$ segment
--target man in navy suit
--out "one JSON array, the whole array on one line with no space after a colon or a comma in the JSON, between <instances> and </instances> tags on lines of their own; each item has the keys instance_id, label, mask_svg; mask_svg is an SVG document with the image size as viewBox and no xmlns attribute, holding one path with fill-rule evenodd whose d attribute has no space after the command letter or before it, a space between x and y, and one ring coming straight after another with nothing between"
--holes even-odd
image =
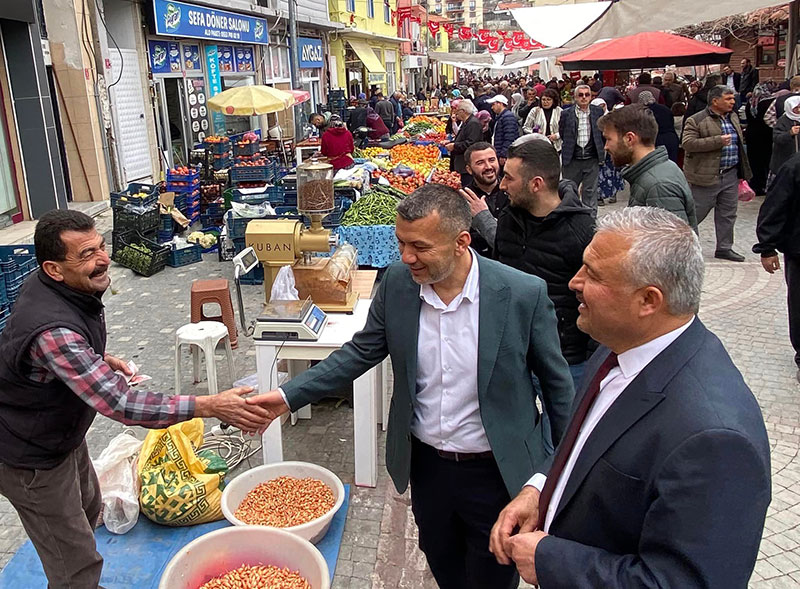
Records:
<instances>
[{"instance_id":1,"label":"man in navy suit","mask_svg":"<svg viewBox=\"0 0 800 589\"><path fill-rule=\"evenodd\" d=\"M672 213L656 208L631 207L600 218L596 235L584 252L584 265L570 283L580 302L578 326L602 344L589 362L573 404L573 416L555 454L501 513L491 533L490 548L501 564L514 561L524 579L544 589L614 587L746 587L755 564L770 496L769 442L758 404L718 339L697 318L704 269L700 243L692 229Z\"/></svg>"}]
</instances>

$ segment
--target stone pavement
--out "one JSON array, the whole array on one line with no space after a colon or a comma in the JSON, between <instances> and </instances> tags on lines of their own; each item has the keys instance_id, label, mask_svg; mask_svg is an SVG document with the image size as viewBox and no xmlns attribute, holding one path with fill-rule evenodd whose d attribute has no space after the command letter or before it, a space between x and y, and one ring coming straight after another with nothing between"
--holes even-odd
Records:
<instances>
[{"instance_id":1,"label":"stone pavement","mask_svg":"<svg viewBox=\"0 0 800 589\"><path fill-rule=\"evenodd\" d=\"M771 276L763 271L756 255L750 253L760 200L740 205L736 249L748 257L744 264L713 260L713 222L708 218L701 226L701 235L707 259L707 273L700 316L707 326L719 335L759 401L766 421L772 448L773 493L759 558L750 587L800 587L800 490L794 486L800 481L800 460L797 456L800 445L800 393L788 339L785 284L782 275ZM189 290L191 279L218 276L231 278L231 264L220 264L213 255L207 255L202 263L178 269L169 268L151 278L142 278L115 266L113 272L113 294L106 294L109 352L134 360L153 378L153 390L173 391L173 332L189 320ZM335 589L429 588L436 587L416 544L416 529L410 511L408 494L397 495L386 473L383 458L385 435L379 434L379 476L377 489L354 488L334 583ZM312 419L284 429L285 458L314 461L333 470L347 483L353 482L352 408L335 400L327 400L314 407ZM4 566L26 537L12 508L0 498L0 566ZM96 457L109 440L126 427L98 416L87 438L92 456ZM254 348L250 339L241 336L235 353L237 378L255 372ZM264 294L261 287L244 287L246 307L252 318ZM205 391L203 383L191 389L188 355L184 355L184 390ZM231 382L223 362L219 362L220 386L225 389ZM97 218L101 231L110 231L110 213ZM144 437L144 428L132 428L137 435ZM250 460L250 465L259 464L259 453ZM617 208L627 199L621 194Z\"/></svg>"}]
</instances>

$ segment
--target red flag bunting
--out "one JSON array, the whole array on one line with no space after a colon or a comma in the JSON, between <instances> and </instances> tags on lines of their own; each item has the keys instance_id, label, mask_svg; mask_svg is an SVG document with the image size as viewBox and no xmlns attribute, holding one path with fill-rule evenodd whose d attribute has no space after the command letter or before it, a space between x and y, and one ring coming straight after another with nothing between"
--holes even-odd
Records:
<instances>
[{"instance_id":1,"label":"red flag bunting","mask_svg":"<svg viewBox=\"0 0 800 589\"><path fill-rule=\"evenodd\" d=\"M435 36L438 33L440 28L440 24L437 22L429 21L427 26L431 34L431 35Z\"/></svg>"},{"instance_id":2,"label":"red flag bunting","mask_svg":"<svg viewBox=\"0 0 800 589\"><path fill-rule=\"evenodd\" d=\"M459 39L463 41L468 41L472 39L472 30L468 27L464 26L459 28L458 35Z\"/></svg>"}]
</instances>

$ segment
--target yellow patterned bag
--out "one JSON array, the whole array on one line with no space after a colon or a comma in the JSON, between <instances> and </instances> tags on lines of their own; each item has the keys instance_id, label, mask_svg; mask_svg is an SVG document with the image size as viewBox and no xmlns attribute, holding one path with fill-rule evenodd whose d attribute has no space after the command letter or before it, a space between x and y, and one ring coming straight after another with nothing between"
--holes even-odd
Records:
<instances>
[{"instance_id":1,"label":"yellow patterned bag","mask_svg":"<svg viewBox=\"0 0 800 589\"><path fill-rule=\"evenodd\" d=\"M138 470L141 484L140 505L142 513L155 523L172 526L191 525L219 520L223 517L220 503L227 467L225 461L213 452L207 451L195 452L202 445L204 428L202 419L196 418L164 429L151 430L146 437L139 456Z\"/></svg>"}]
</instances>

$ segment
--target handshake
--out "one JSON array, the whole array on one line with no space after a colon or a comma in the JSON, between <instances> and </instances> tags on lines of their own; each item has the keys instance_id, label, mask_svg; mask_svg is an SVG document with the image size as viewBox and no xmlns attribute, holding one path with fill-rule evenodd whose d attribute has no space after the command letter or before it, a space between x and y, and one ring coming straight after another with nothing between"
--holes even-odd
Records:
<instances>
[{"instance_id":1,"label":"handshake","mask_svg":"<svg viewBox=\"0 0 800 589\"><path fill-rule=\"evenodd\" d=\"M195 397L195 417L213 417L238 428L247 433L263 433L273 420L289 410L280 392L276 389L266 393L245 398L245 395L254 392L254 387L238 387L221 392L216 395Z\"/></svg>"}]
</instances>

